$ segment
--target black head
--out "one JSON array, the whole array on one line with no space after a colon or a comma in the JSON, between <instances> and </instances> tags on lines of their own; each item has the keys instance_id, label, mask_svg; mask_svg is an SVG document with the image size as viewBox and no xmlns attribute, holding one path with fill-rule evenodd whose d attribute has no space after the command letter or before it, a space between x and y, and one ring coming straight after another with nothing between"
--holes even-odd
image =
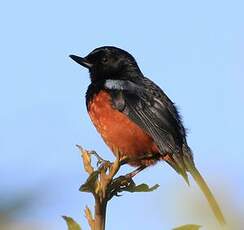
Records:
<instances>
[{"instance_id":1,"label":"black head","mask_svg":"<svg viewBox=\"0 0 244 230\"><path fill-rule=\"evenodd\" d=\"M97 81L107 79L127 79L133 77L139 76L141 73L139 68L133 56L127 52L119 48L114 47L110 46L106 46L97 48L87 55L86 57L82 58L78 56L74 55L69 55L72 59L81 65L89 69L90 75L92 81Z\"/></svg>"}]
</instances>

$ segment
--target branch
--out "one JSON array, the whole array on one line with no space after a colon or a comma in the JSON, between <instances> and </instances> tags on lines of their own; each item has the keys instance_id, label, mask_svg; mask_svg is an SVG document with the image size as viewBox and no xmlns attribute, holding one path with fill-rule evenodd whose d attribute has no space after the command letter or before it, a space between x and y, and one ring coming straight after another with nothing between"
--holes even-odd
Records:
<instances>
[{"instance_id":1,"label":"branch","mask_svg":"<svg viewBox=\"0 0 244 230\"><path fill-rule=\"evenodd\" d=\"M148 185L144 184L136 185L132 178L133 172L125 175L114 178L117 173L122 165L128 163L128 159L124 158L125 157L121 158L119 154L118 155L113 163L105 160L101 157L94 151L89 152L81 147L77 145L81 153L82 158L85 171L89 174L89 176L84 184L80 187L80 191L85 192L89 192L93 195L95 202L95 214L93 218L89 208L86 206L85 214L89 224L91 230L105 230L106 213L107 203L115 196L119 196L120 193L125 191L130 192L149 192L155 190L160 185L156 185L150 188ZM95 170L91 163L91 158L93 155L97 161L97 169Z\"/></svg>"},{"instance_id":2,"label":"branch","mask_svg":"<svg viewBox=\"0 0 244 230\"><path fill-rule=\"evenodd\" d=\"M149 192L153 191L159 187L158 183L150 188L147 184L142 184L136 185L134 181L133 182L133 177L138 173L144 168L143 166L125 175L115 177L122 165L127 164L131 161L146 159L149 160L154 159L158 159L161 155L149 155L143 156L138 159L133 159L121 158L119 154L117 156L114 162L110 162L105 160L94 151L90 151L84 150L81 146L77 145L81 153L84 169L87 173L88 177L86 181L80 188L80 192L88 192L92 194L94 198L95 202L95 209L94 216L86 205L85 212L85 216L87 220L91 230L105 230L107 203L115 196L120 196L120 193L125 192ZM66 216L62 218L64 218L68 226L68 230L81 230L80 225L71 218ZM174 229L177 230L197 230L202 226L196 225L185 225ZM96 168L92 166L92 156L97 160Z\"/></svg>"}]
</instances>

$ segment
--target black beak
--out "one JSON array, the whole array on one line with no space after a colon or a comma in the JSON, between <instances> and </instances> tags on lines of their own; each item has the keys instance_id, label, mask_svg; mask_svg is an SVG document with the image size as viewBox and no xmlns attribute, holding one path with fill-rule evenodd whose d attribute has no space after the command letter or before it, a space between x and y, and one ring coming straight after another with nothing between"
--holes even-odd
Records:
<instances>
[{"instance_id":1,"label":"black beak","mask_svg":"<svg viewBox=\"0 0 244 230\"><path fill-rule=\"evenodd\" d=\"M83 58L75 55L69 55L70 58L76 62L84 67L89 69L92 68L93 64L92 66L92 63L90 63L85 59L87 58Z\"/></svg>"}]
</instances>

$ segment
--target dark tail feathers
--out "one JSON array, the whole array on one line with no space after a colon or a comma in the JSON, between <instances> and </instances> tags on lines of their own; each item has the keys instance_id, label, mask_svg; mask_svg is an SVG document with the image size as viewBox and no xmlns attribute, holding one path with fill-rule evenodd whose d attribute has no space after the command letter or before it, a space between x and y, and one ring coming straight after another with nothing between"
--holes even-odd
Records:
<instances>
[{"instance_id":1,"label":"dark tail feathers","mask_svg":"<svg viewBox=\"0 0 244 230\"><path fill-rule=\"evenodd\" d=\"M183 176L183 177L189 186L189 181L188 177L187 172L189 172L196 182L205 196L212 210L218 221L221 225L225 224L225 219L219 206L217 202L207 184L202 176L195 166L192 153L190 149L187 145L183 145L183 154L173 154L171 160L166 160L168 164L174 168L179 174Z\"/></svg>"}]
</instances>

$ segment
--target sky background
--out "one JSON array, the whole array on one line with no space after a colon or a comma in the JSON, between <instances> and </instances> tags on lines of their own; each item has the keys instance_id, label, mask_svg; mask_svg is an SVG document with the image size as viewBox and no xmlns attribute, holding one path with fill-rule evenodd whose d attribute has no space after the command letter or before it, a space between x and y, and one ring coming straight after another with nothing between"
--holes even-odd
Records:
<instances>
[{"instance_id":1,"label":"sky background","mask_svg":"<svg viewBox=\"0 0 244 230\"><path fill-rule=\"evenodd\" d=\"M88 229L83 211L86 204L92 207L93 201L91 195L78 192L79 185L86 179L79 153L75 145L79 144L88 149L95 149L107 159L113 160L112 154L105 145L91 123L86 112L84 96L89 83L88 72L68 58L69 53L84 56L96 47L110 45L121 47L134 55L143 73L159 85L178 106L188 130L188 141L194 152L196 164L208 182L219 202L231 226L237 226L230 229L240 229L244 213L244 150L243 146L244 114L244 41L244 1L128 1L50 1L46 0L38 1L16 1L10 0L0 2L0 105L0 210L8 210L21 200L19 210L14 208L9 214L11 225L8 230L19 230L21 226L31 226L30 229L66 230L66 226L60 215L72 216L81 223L84 229ZM107 218L107 230L118 229L171 229L176 226L190 223L201 224L207 229L218 229L216 222L202 194L194 183L189 189L181 177L165 164L161 164L144 171L135 179L137 183L146 182L151 185L157 183L161 185L157 192L141 194L126 194L109 202Z\"/></svg>"}]
</instances>

